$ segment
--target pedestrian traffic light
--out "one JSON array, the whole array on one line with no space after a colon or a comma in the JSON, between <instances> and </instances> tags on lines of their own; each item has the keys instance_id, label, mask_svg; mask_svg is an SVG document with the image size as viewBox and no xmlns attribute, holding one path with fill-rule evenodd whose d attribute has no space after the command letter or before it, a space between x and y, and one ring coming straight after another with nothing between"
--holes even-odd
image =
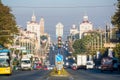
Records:
<instances>
[{"instance_id":1,"label":"pedestrian traffic light","mask_svg":"<svg viewBox=\"0 0 120 80\"><path fill-rule=\"evenodd\" d=\"M60 35L58 38L58 48L61 48L62 42L62 37Z\"/></svg>"}]
</instances>

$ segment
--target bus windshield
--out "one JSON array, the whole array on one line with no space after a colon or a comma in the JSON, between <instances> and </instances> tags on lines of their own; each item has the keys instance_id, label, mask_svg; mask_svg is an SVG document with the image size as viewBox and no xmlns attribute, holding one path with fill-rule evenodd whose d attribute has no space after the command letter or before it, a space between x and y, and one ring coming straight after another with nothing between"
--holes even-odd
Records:
<instances>
[{"instance_id":1,"label":"bus windshield","mask_svg":"<svg viewBox=\"0 0 120 80\"><path fill-rule=\"evenodd\" d=\"M0 67L8 67L9 65L9 60L4 58L0 58Z\"/></svg>"}]
</instances>

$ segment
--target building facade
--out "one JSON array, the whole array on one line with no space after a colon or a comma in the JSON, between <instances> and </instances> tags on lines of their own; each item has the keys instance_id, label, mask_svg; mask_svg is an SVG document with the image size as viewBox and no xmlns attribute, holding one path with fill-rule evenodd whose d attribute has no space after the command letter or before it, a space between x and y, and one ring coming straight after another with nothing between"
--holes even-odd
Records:
<instances>
[{"instance_id":1,"label":"building facade","mask_svg":"<svg viewBox=\"0 0 120 80\"><path fill-rule=\"evenodd\" d=\"M88 17L89 16L83 16L83 21L80 25L79 30L80 31L79 34L79 38L81 39L83 35L84 32L92 31L93 30L93 26L91 22L89 22Z\"/></svg>"},{"instance_id":2,"label":"building facade","mask_svg":"<svg viewBox=\"0 0 120 80\"><path fill-rule=\"evenodd\" d=\"M43 35L44 35L44 18L41 18L40 23L40 34Z\"/></svg>"},{"instance_id":3,"label":"building facade","mask_svg":"<svg viewBox=\"0 0 120 80\"><path fill-rule=\"evenodd\" d=\"M56 26L56 37L61 36L62 38L63 34L63 29L64 25L62 23L58 23Z\"/></svg>"},{"instance_id":4,"label":"building facade","mask_svg":"<svg viewBox=\"0 0 120 80\"><path fill-rule=\"evenodd\" d=\"M28 21L27 24L27 31L36 33L37 38L38 42L38 47L39 49L41 45L40 44L40 39L41 41L40 36L43 35L44 35L44 18L41 18L40 23L37 23L36 20L36 16L34 14L34 12L31 18L31 21Z\"/></svg>"},{"instance_id":5,"label":"building facade","mask_svg":"<svg viewBox=\"0 0 120 80\"><path fill-rule=\"evenodd\" d=\"M80 32L78 30L76 26L76 25L73 25L71 29L70 30L70 34L72 35L74 35Z\"/></svg>"}]
</instances>

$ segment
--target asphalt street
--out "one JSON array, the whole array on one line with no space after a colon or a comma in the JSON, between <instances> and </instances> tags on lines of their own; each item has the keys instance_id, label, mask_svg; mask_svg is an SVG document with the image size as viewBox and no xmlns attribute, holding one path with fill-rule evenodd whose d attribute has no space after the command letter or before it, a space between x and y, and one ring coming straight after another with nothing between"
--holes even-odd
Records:
<instances>
[{"instance_id":1,"label":"asphalt street","mask_svg":"<svg viewBox=\"0 0 120 80\"><path fill-rule=\"evenodd\" d=\"M115 72L117 71L112 72L106 71L102 73L101 74L100 70L78 70L67 69L67 70L70 74L70 76L66 77L52 77L48 76L50 71L48 70L40 70L26 71L21 71L17 70L19 71L14 71L12 75L10 76L4 75L0 75L0 80L120 80L120 72Z\"/></svg>"}]
</instances>

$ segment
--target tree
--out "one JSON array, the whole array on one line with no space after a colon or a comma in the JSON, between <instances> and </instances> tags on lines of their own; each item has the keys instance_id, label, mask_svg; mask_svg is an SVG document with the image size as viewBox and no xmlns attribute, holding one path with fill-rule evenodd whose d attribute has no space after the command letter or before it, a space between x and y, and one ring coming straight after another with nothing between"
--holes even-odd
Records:
<instances>
[{"instance_id":1,"label":"tree","mask_svg":"<svg viewBox=\"0 0 120 80\"><path fill-rule=\"evenodd\" d=\"M9 44L12 44L13 42L13 38L14 40L13 34L17 34L18 33L18 29L16 25L15 17L14 16L11 12L11 9L7 6L5 6L3 5L1 0L0 1L0 44L5 46Z\"/></svg>"},{"instance_id":2,"label":"tree","mask_svg":"<svg viewBox=\"0 0 120 80\"><path fill-rule=\"evenodd\" d=\"M74 53L76 54L80 54L85 52L86 50L86 48L83 40L82 39L78 39L80 40L77 40L74 42L73 47L75 51Z\"/></svg>"},{"instance_id":3,"label":"tree","mask_svg":"<svg viewBox=\"0 0 120 80\"><path fill-rule=\"evenodd\" d=\"M115 55L115 57L119 58L120 61L120 42L119 45L118 43L114 49Z\"/></svg>"},{"instance_id":4,"label":"tree","mask_svg":"<svg viewBox=\"0 0 120 80\"><path fill-rule=\"evenodd\" d=\"M118 28L118 29L117 33L120 34L120 0L116 0L118 1L117 8L115 13L112 17L111 23L116 27ZM120 38L119 36L119 40L120 42Z\"/></svg>"},{"instance_id":5,"label":"tree","mask_svg":"<svg viewBox=\"0 0 120 80\"><path fill-rule=\"evenodd\" d=\"M120 0L118 0L117 8L115 13L112 17L112 21L111 21L113 25L114 25L120 29Z\"/></svg>"}]
</instances>

